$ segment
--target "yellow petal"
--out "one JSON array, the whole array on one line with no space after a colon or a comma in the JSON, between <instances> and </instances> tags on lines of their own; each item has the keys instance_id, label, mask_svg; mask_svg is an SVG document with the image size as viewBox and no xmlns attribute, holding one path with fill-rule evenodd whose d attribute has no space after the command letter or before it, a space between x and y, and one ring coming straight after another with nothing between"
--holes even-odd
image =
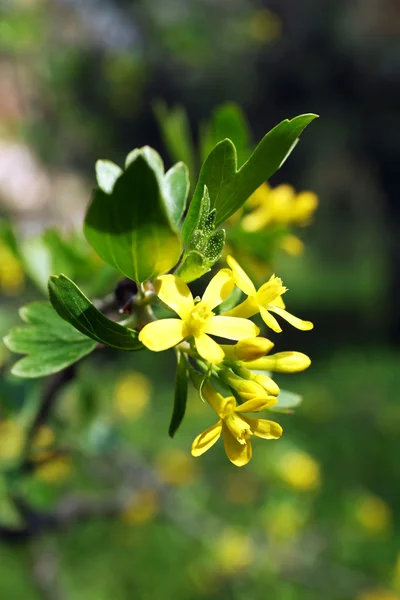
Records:
<instances>
[{"instance_id":1,"label":"yellow petal","mask_svg":"<svg viewBox=\"0 0 400 600\"><path fill-rule=\"evenodd\" d=\"M224 444L225 451L230 461L235 465L239 467L246 465L251 459L252 455L252 449L250 440L246 440L246 443L244 444L239 443L231 433L225 424L224 424L222 429Z\"/></svg>"},{"instance_id":2,"label":"yellow petal","mask_svg":"<svg viewBox=\"0 0 400 600\"><path fill-rule=\"evenodd\" d=\"M274 306L269 306L267 309L279 315L292 325L298 329L303 331L307 331L313 329L313 324L309 321L304 321L296 317L285 310L281 308Z\"/></svg>"},{"instance_id":3,"label":"yellow petal","mask_svg":"<svg viewBox=\"0 0 400 600\"><path fill-rule=\"evenodd\" d=\"M260 305L265 307L270 304L279 305L275 300L288 290L286 287L282 285L282 280L276 276L272 275L268 282L262 285L258 291L256 297L256 302Z\"/></svg>"},{"instance_id":4,"label":"yellow petal","mask_svg":"<svg viewBox=\"0 0 400 600\"><path fill-rule=\"evenodd\" d=\"M221 416L227 408L227 406L231 405L236 406L236 399L232 396L225 398L213 387L208 380L203 386L202 391L203 396L212 407L217 414L221 417Z\"/></svg>"},{"instance_id":5,"label":"yellow petal","mask_svg":"<svg viewBox=\"0 0 400 600\"><path fill-rule=\"evenodd\" d=\"M205 333L201 333L194 337L197 350L200 355L208 362L217 363L223 360L225 356L223 351L219 345L211 338Z\"/></svg>"},{"instance_id":6,"label":"yellow petal","mask_svg":"<svg viewBox=\"0 0 400 600\"><path fill-rule=\"evenodd\" d=\"M265 397L255 398L248 400L242 404L238 405L235 409L236 412L241 413L254 412L258 412L265 409L270 407L276 405L278 401L274 395Z\"/></svg>"},{"instance_id":7,"label":"yellow petal","mask_svg":"<svg viewBox=\"0 0 400 600\"><path fill-rule=\"evenodd\" d=\"M283 300L282 296L278 296L274 301L274 305L284 309L286 308L286 306Z\"/></svg>"},{"instance_id":8,"label":"yellow petal","mask_svg":"<svg viewBox=\"0 0 400 600\"><path fill-rule=\"evenodd\" d=\"M165 350L170 348L181 342L185 336L185 324L179 319L163 319L146 324L139 334L139 340L149 349L156 352Z\"/></svg>"},{"instance_id":9,"label":"yellow petal","mask_svg":"<svg viewBox=\"0 0 400 600\"><path fill-rule=\"evenodd\" d=\"M282 428L277 422L261 419L256 419L248 417L242 417L247 421L251 428L253 434L264 439L279 439L283 432Z\"/></svg>"},{"instance_id":10,"label":"yellow petal","mask_svg":"<svg viewBox=\"0 0 400 600\"><path fill-rule=\"evenodd\" d=\"M160 299L180 316L184 320L188 318L191 312L194 307L194 303L192 295L187 285L178 277L170 274L157 277L154 281L154 287L157 294Z\"/></svg>"},{"instance_id":11,"label":"yellow petal","mask_svg":"<svg viewBox=\"0 0 400 600\"><path fill-rule=\"evenodd\" d=\"M223 302L234 289L234 283L230 269L221 269L211 280L207 286L202 298L202 302L208 305L211 310Z\"/></svg>"},{"instance_id":12,"label":"yellow petal","mask_svg":"<svg viewBox=\"0 0 400 600\"><path fill-rule=\"evenodd\" d=\"M253 322L243 318L224 316L214 316L207 323L205 330L207 333L228 339L237 340L258 336L260 330Z\"/></svg>"},{"instance_id":13,"label":"yellow petal","mask_svg":"<svg viewBox=\"0 0 400 600\"><path fill-rule=\"evenodd\" d=\"M247 318L252 316L258 313L259 311L258 305L255 301L253 296L249 296L247 299L229 311L222 314L225 316L229 316Z\"/></svg>"},{"instance_id":14,"label":"yellow petal","mask_svg":"<svg viewBox=\"0 0 400 600\"><path fill-rule=\"evenodd\" d=\"M196 437L192 444L191 453L194 457L200 456L212 447L218 440L221 434L222 426L222 421L220 421L203 432Z\"/></svg>"},{"instance_id":15,"label":"yellow petal","mask_svg":"<svg viewBox=\"0 0 400 600\"><path fill-rule=\"evenodd\" d=\"M232 270L234 282L244 293L250 296L256 294L256 289L254 285L249 277L232 256L228 256L226 260L229 266Z\"/></svg>"},{"instance_id":16,"label":"yellow petal","mask_svg":"<svg viewBox=\"0 0 400 600\"><path fill-rule=\"evenodd\" d=\"M277 321L268 311L268 310L263 307L259 307L260 313L261 316L266 325L271 328L274 332L278 333L282 332L282 329Z\"/></svg>"},{"instance_id":17,"label":"yellow petal","mask_svg":"<svg viewBox=\"0 0 400 600\"><path fill-rule=\"evenodd\" d=\"M305 370L310 366L311 362L310 358L306 355L302 353L293 351L286 351L267 356L250 362L246 362L246 367L250 369L263 370L279 372L299 372Z\"/></svg>"}]
</instances>

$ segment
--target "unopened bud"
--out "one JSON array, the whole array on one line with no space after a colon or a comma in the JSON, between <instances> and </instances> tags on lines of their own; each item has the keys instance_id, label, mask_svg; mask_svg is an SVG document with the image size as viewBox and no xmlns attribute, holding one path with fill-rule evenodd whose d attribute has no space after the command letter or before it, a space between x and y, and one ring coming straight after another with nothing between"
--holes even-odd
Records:
<instances>
[{"instance_id":1,"label":"unopened bud","mask_svg":"<svg viewBox=\"0 0 400 600\"><path fill-rule=\"evenodd\" d=\"M293 351L287 351L268 356L246 363L246 367L253 369L280 372L299 372L305 370L310 366L311 362L310 358L306 355L302 353Z\"/></svg>"},{"instance_id":2,"label":"unopened bud","mask_svg":"<svg viewBox=\"0 0 400 600\"><path fill-rule=\"evenodd\" d=\"M239 360L248 361L252 361L263 357L272 349L274 345L271 341L266 338L262 337L256 337L240 340L235 346L236 352L236 356Z\"/></svg>"}]
</instances>

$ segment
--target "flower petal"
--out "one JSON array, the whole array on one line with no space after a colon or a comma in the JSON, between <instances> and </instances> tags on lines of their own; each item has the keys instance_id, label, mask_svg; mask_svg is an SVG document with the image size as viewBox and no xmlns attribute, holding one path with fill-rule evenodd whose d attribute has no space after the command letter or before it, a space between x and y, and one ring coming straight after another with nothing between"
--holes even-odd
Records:
<instances>
[{"instance_id":1,"label":"flower petal","mask_svg":"<svg viewBox=\"0 0 400 600\"><path fill-rule=\"evenodd\" d=\"M222 431L225 451L229 460L235 465L239 467L246 465L251 459L252 455L252 449L250 440L246 440L246 444L240 444L234 437L229 430L225 424L223 424Z\"/></svg>"},{"instance_id":2,"label":"flower petal","mask_svg":"<svg viewBox=\"0 0 400 600\"><path fill-rule=\"evenodd\" d=\"M265 396L263 397L255 398L248 400L242 404L238 405L234 410L239 413L254 412L258 412L265 409L270 407L276 405L278 401L275 396Z\"/></svg>"},{"instance_id":3,"label":"flower petal","mask_svg":"<svg viewBox=\"0 0 400 600\"><path fill-rule=\"evenodd\" d=\"M249 296L248 298L238 305L232 309L224 313L223 312L223 316L230 316L246 318L250 317L258 313L259 309L258 305L255 301L253 296Z\"/></svg>"},{"instance_id":4,"label":"flower petal","mask_svg":"<svg viewBox=\"0 0 400 600\"><path fill-rule=\"evenodd\" d=\"M279 307L275 306L269 306L267 309L279 315L292 325L298 329L304 331L312 330L314 326L312 322L308 321L304 321L296 317L285 310Z\"/></svg>"},{"instance_id":5,"label":"flower petal","mask_svg":"<svg viewBox=\"0 0 400 600\"><path fill-rule=\"evenodd\" d=\"M206 288L201 301L208 305L211 310L223 302L234 289L234 282L232 277L232 273L230 269L221 269L211 280Z\"/></svg>"},{"instance_id":6,"label":"flower petal","mask_svg":"<svg viewBox=\"0 0 400 600\"><path fill-rule=\"evenodd\" d=\"M265 307L270 304L279 305L276 301L280 296L287 291L286 287L282 285L282 280L274 275L272 275L269 280L269 281L262 285L258 291L256 296L256 300L258 304Z\"/></svg>"},{"instance_id":7,"label":"flower petal","mask_svg":"<svg viewBox=\"0 0 400 600\"><path fill-rule=\"evenodd\" d=\"M254 285L249 277L232 256L228 256L226 260L233 273L233 278L235 283L246 295L250 296L256 294L256 289Z\"/></svg>"},{"instance_id":8,"label":"flower petal","mask_svg":"<svg viewBox=\"0 0 400 600\"><path fill-rule=\"evenodd\" d=\"M139 340L149 349L156 352L165 350L170 348L181 342L185 336L185 324L179 319L174 319L164 319L152 322L146 325L139 333Z\"/></svg>"},{"instance_id":9,"label":"flower petal","mask_svg":"<svg viewBox=\"0 0 400 600\"><path fill-rule=\"evenodd\" d=\"M247 339L245 338L255 337L259 334L260 330L253 322L243 318L224 316L213 316L206 325L205 331L210 334L229 339L234 340Z\"/></svg>"},{"instance_id":10,"label":"flower petal","mask_svg":"<svg viewBox=\"0 0 400 600\"><path fill-rule=\"evenodd\" d=\"M208 362L217 363L223 360L225 356L224 352L220 346L211 338L205 333L201 333L194 337L197 350L200 355Z\"/></svg>"},{"instance_id":11,"label":"flower petal","mask_svg":"<svg viewBox=\"0 0 400 600\"><path fill-rule=\"evenodd\" d=\"M252 433L258 437L265 439L278 439L282 436L283 431L282 427L277 423L273 421L261 419L256 419L248 417L242 416L247 421L251 428Z\"/></svg>"},{"instance_id":12,"label":"flower petal","mask_svg":"<svg viewBox=\"0 0 400 600\"><path fill-rule=\"evenodd\" d=\"M261 317L267 326L271 328L274 332L278 333L282 332L282 329L277 321L268 311L268 310L261 306L259 308Z\"/></svg>"},{"instance_id":13,"label":"flower petal","mask_svg":"<svg viewBox=\"0 0 400 600\"><path fill-rule=\"evenodd\" d=\"M157 277L154 281L154 287L157 294L160 299L180 316L184 320L189 317L190 313L194 307L194 301L190 290L184 281L178 277L170 274Z\"/></svg>"},{"instance_id":14,"label":"flower petal","mask_svg":"<svg viewBox=\"0 0 400 600\"><path fill-rule=\"evenodd\" d=\"M217 442L220 437L222 429L222 422L221 420L200 434L196 437L192 444L191 450L191 454L195 457L200 456L208 450Z\"/></svg>"},{"instance_id":15,"label":"flower petal","mask_svg":"<svg viewBox=\"0 0 400 600\"><path fill-rule=\"evenodd\" d=\"M285 351L257 359L246 363L246 367L250 369L271 371L278 372L299 372L305 370L310 366L311 362L310 358L306 355L300 352L292 351Z\"/></svg>"}]
</instances>

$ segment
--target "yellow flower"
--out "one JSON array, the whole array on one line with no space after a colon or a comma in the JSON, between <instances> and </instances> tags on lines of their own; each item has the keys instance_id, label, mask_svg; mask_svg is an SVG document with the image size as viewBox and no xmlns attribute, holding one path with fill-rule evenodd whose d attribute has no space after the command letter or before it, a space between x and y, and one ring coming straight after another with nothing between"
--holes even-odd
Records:
<instances>
[{"instance_id":1,"label":"yellow flower","mask_svg":"<svg viewBox=\"0 0 400 600\"><path fill-rule=\"evenodd\" d=\"M63 483L72 473L73 464L71 458L65 455L58 455L60 456L55 456L49 460L46 460L35 468L35 477L40 480L46 483L53 484Z\"/></svg>"},{"instance_id":2,"label":"yellow flower","mask_svg":"<svg viewBox=\"0 0 400 600\"><path fill-rule=\"evenodd\" d=\"M387 590L383 589L374 589L368 590L363 592L362 594L357 597L357 600L400 600L400 597L396 594Z\"/></svg>"},{"instance_id":3,"label":"yellow flower","mask_svg":"<svg viewBox=\"0 0 400 600\"><path fill-rule=\"evenodd\" d=\"M11 420L0 421L0 462L6 462L17 458L21 452L23 448L25 437L24 429L15 421Z\"/></svg>"},{"instance_id":4,"label":"yellow flower","mask_svg":"<svg viewBox=\"0 0 400 600\"><path fill-rule=\"evenodd\" d=\"M264 398L256 398L247 401L240 405L236 405L236 399L232 396L225 398L219 393L207 381L202 390L203 395L215 411L219 417L219 421L196 437L192 445L191 451L193 456L198 457L211 448L218 440L222 433L225 451L230 461L237 466L244 466L249 462L252 456L251 435L255 435L264 439L278 439L282 434L282 429L280 425L272 421L247 417L242 413L251 412L258 412L271 405L271 400Z\"/></svg>"},{"instance_id":5,"label":"yellow flower","mask_svg":"<svg viewBox=\"0 0 400 600\"><path fill-rule=\"evenodd\" d=\"M224 352L221 348L208 334L214 335L229 339L236 340L257 336L259 332L258 327L248 319L225 316L216 316L213 311L231 292L234 286L231 270L222 268L213 278L208 285L201 300L196 304L188 287L179 277L172 275L164 275L155 279L154 286L158 297L168 306L179 315L180 319L170 318L155 321L146 325L139 334L139 340L149 349L156 352L165 350L174 346L186 338L193 336L198 353L206 360L213 363L220 362L224 357Z\"/></svg>"},{"instance_id":6,"label":"yellow flower","mask_svg":"<svg viewBox=\"0 0 400 600\"><path fill-rule=\"evenodd\" d=\"M282 239L280 243L280 248L288 254L292 256L298 256L303 253L304 249L304 245L301 239L296 236L292 234L286 234Z\"/></svg>"},{"instance_id":7,"label":"yellow flower","mask_svg":"<svg viewBox=\"0 0 400 600\"><path fill-rule=\"evenodd\" d=\"M5 294L11 296L17 295L21 292L24 285L24 273L18 260L5 244L0 239L0 286Z\"/></svg>"},{"instance_id":8,"label":"yellow flower","mask_svg":"<svg viewBox=\"0 0 400 600\"><path fill-rule=\"evenodd\" d=\"M252 232L261 230L273 224L286 225L293 224L301 226L305 226L309 224L318 205L318 197L312 192L307 191L296 194L292 186L283 184L273 189L270 188L267 183L263 183L250 197L247 202L247 206L253 209L249 214L245 215L242 221L242 227L245 231Z\"/></svg>"},{"instance_id":9,"label":"yellow flower","mask_svg":"<svg viewBox=\"0 0 400 600\"><path fill-rule=\"evenodd\" d=\"M296 328L304 331L311 330L313 326L312 322L302 320L287 312L281 296L288 290L282 284L282 280L274 275L272 275L268 282L264 284L257 290L248 276L233 257L228 256L227 261L232 271L234 281L237 286L248 296L246 300L225 314L226 316L248 318L260 312L261 317L267 326L277 333L282 331L281 327L271 312L275 313L283 318Z\"/></svg>"}]
</instances>

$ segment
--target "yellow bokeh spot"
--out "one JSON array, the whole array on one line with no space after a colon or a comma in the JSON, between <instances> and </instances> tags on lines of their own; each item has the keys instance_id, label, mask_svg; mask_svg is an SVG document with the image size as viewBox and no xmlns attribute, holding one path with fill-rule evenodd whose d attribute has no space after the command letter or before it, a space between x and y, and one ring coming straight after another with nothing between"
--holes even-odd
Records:
<instances>
[{"instance_id":1,"label":"yellow bokeh spot","mask_svg":"<svg viewBox=\"0 0 400 600\"><path fill-rule=\"evenodd\" d=\"M276 542L280 542L294 539L302 529L305 522L306 515L296 506L289 502L282 502L282 503L269 507L265 514L265 530L268 538Z\"/></svg>"},{"instance_id":2,"label":"yellow bokeh spot","mask_svg":"<svg viewBox=\"0 0 400 600\"><path fill-rule=\"evenodd\" d=\"M131 372L123 376L117 383L114 393L114 406L115 410L120 416L135 420L139 419L144 412L150 401L152 391L152 387L148 378L140 372Z\"/></svg>"},{"instance_id":3,"label":"yellow bokeh spot","mask_svg":"<svg viewBox=\"0 0 400 600\"><path fill-rule=\"evenodd\" d=\"M371 494L372 495L366 495L360 498L359 499L355 506L355 516L359 524L368 532L372 534L378 534L384 532L390 526L391 520L391 511L387 504L379 497Z\"/></svg>"},{"instance_id":4,"label":"yellow bokeh spot","mask_svg":"<svg viewBox=\"0 0 400 600\"><path fill-rule=\"evenodd\" d=\"M24 286L24 281L25 279L23 271L18 260L7 246L0 240L0 286L5 295L16 296L21 292Z\"/></svg>"},{"instance_id":5,"label":"yellow bokeh spot","mask_svg":"<svg viewBox=\"0 0 400 600\"><path fill-rule=\"evenodd\" d=\"M291 451L281 457L277 464L278 474L282 480L295 490L305 492L315 490L320 486L321 480L320 466L315 459L305 452L301 451Z\"/></svg>"},{"instance_id":6,"label":"yellow bokeh spot","mask_svg":"<svg viewBox=\"0 0 400 600\"><path fill-rule=\"evenodd\" d=\"M134 494L131 501L121 513L121 518L123 522L132 525L144 524L152 520L157 514L159 507L159 503L157 495L155 491L151 489L144 489L139 492Z\"/></svg>"},{"instance_id":7,"label":"yellow bokeh spot","mask_svg":"<svg viewBox=\"0 0 400 600\"><path fill-rule=\"evenodd\" d=\"M253 13L249 22L249 35L255 40L259 42L272 42L282 34L282 22L279 16L275 13L268 9L261 9L253 12Z\"/></svg>"},{"instance_id":8,"label":"yellow bokeh spot","mask_svg":"<svg viewBox=\"0 0 400 600\"><path fill-rule=\"evenodd\" d=\"M21 452L23 448L25 437L25 433L23 428L13 420L0 421L0 461L6 462L17 458Z\"/></svg>"},{"instance_id":9,"label":"yellow bokeh spot","mask_svg":"<svg viewBox=\"0 0 400 600\"><path fill-rule=\"evenodd\" d=\"M214 557L220 570L225 574L230 575L246 568L252 563L254 556L254 544L250 537L234 529L227 528L217 540L214 545Z\"/></svg>"},{"instance_id":10,"label":"yellow bokeh spot","mask_svg":"<svg viewBox=\"0 0 400 600\"><path fill-rule=\"evenodd\" d=\"M292 234L288 234L283 237L280 243L281 249L291 256L297 256L301 255L304 251L304 245L302 241L296 236Z\"/></svg>"},{"instance_id":11,"label":"yellow bokeh spot","mask_svg":"<svg viewBox=\"0 0 400 600\"><path fill-rule=\"evenodd\" d=\"M375 589L371 590L367 590L361 593L357 598L357 600L400 600L400 597L396 594L390 591L382 589Z\"/></svg>"},{"instance_id":12,"label":"yellow bokeh spot","mask_svg":"<svg viewBox=\"0 0 400 600\"><path fill-rule=\"evenodd\" d=\"M53 444L55 440L54 431L49 427L43 424L39 429L34 439L32 444L34 449L39 450L47 448Z\"/></svg>"},{"instance_id":13,"label":"yellow bokeh spot","mask_svg":"<svg viewBox=\"0 0 400 600\"><path fill-rule=\"evenodd\" d=\"M56 484L64 482L72 474L72 461L70 457L62 455L52 457L54 458L47 459L41 464L36 467L35 472L35 477L40 481L51 484ZM41 459L46 458L42 454Z\"/></svg>"},{"instance_id":14,"label":"yellow bokeh spot","mask_svg":"<svg viewBox=\"0 0 400 600\"><path fill-rule=\"evenodd\" d=\"M186 484L194 479L198 471L198 465L194 463L194 462L189 454L179 449L168 449L160 454L156 462L156 470L161 480L168 485L182 485Z\"/></svg>"}]
</instances>

